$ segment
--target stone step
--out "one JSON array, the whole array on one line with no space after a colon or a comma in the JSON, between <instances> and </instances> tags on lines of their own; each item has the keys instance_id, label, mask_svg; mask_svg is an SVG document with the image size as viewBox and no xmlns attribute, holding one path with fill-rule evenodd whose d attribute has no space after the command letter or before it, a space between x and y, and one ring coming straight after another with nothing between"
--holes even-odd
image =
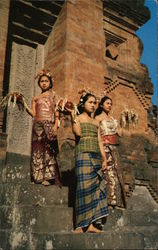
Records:
<instances>
[{"instance_id":1,"label":"stone step","mask_svg":"<svg viewBox=\"0 0 158 250\"><path fill-rule=\"evenodd\" d=\"M21 206L17 206L13 204L12 206L0 206L0 229L3 230L10 230L14 229L15 231L18 230L22 231L41 232L46 233L59 231L62 232L67 232L72 230L73 228L73 210L71 207L51 206L47 206L43 207L39 205L31 206Z\"/></svg>"},{"instance_id":2,"label":"stone step","mask_svg":"<svg viewBox=\"0 0 158 250\"><path fill-rule=\"evenodd\" d=\"M151 194L148 189L148 185L147 187L144 183L144 186L136 185L135 186L134 192L133 192L131 197L128 201L128 210L143 211L141 212L146 211L146 212L157 211L158 213L158 204L153 198Z\"/></svg>"},{"instance_id":3,"label":"stone step","mask_svg":"<svg viewBox=\"0 0 158 250\"><path fill-rule=\"evenodd\" d=\"M9 156L7 160L7 164L4 164L4 161L0 168L0 183L14 183L12 184L23 183L29 184L31 183L30 170L30 158L28 157L21 156L20 158L19 154L16 159L14 154L9 155ZM74 168L65 170L61 168L62 176L62 182L64 186L70 186L74 181Z\"/></svg>"},{"instance_id":4,"label":"stone step","mask_svg":"<svg viewBox=\"0 0 158 250\"><path fill-rule=\"evenodd\" d=\"M14 159L13 157L13 161L8 161L7 165L3 164L0 169L0 183L6 182L11 183L9 182L17 183L21 182L25 183L29 183L30 181L30 161L28 157L27 156L25 160L25 158L21 160L17 157L16 161L14 162ZM13 165L13 162L15 163Z\"/></svg>"},{"instance_id":5,"label":"stone step","mask_svg":"<svg viewBox=\"0 0 158 250\"><path fill-rule=\"evenodd\" d=\"M68 187L64 187L60 188L56 186L52 185L48 186L44 186L39 184L34 184L28 183L30 184L22 183L0 183L0 205L10 205L14 204L18 205L34 205L38 203L42 206L53 205L67 205L68 207L68 200L69 194Z\"/></svg>"},{"instance_id":6,"label":"stone step","mask_svg":"<svg viewBox=\"0 0 158 250\"><path fill-rule=\"evenodd\" d=\"M67 226L62 225L57 227L62 231L63 230L72 229L73 213L73 208L68 206L73 205L74 199L73 195L71 193L67 187L62 187L62 189L54 186L45 187L41 185L33 184L28 184L24 183L22 184L4 183L0 185L0 218L3 218L4 223L0 224L0 228L6 229L11 227L11 224L14 224L14 217L18 216L20 221L20 225L23 226L23 222L25 221L25 217L31 218L27 222L27 224L30 225L32 217L29 216L34 210L34 219L39 218L41 213L43 220L47 225L47 215L49 214L50 218L57 214L57 218L59 214L63 218L63 211L64 211L67 223ZM147 226L158 225L158 205L152 198L147 188L143 186L136 186L134 191L132 195L128 201L128 206L126 210L119 209L109 210L109 214L104 228L107 229L114 228L118 226L122 227L131 225L142 226ZM55 230L57 228L52 226Z\"/></svg>"},{"instance_id":7,"label":"stone step","mask_svg":"<svg viewBox=\"0 0 158 250\"><path fill-rule=\"evenodd\" d=\"M132 250L133 249L149 249L156 250L158 246L157 236L158 234L158 228L149 228L145 227L140 229L135 227L136 228L124 228L124 230L116 229L118 230L107 230L100 234L93 234L87 233L81 234L63 233L55 232L43 233L28 231L30 232L22 231L23 230L8 231L0 230L0 245L1 249L6 250L10 249L31 250L43 249L44 250L79 250L108 249Z\"/></svg>"},{"instance_id":8,"label":"stone step","mask_svg":"<svg viewBox=\"0 0 158 250\"><path fill-rule=\"evenodd\" d=\"M62 231L66 232L73 229L73 208L64 206L43 205L37 202L36 204L32 205L17 205L13 203L12 206L0 206L0 218L2 218L0 222L0 229L11 229L12 227L23 228L28 227L32 231L43 232L48 232ZM113 228L114 229L118 227L122 229L127 226L139 226L141 227L146 226L150 227L153 226L158 227L158 212L151 211L146 213L141 211L121 210L116 209L114 210L110 210L108 216L104 225L105 230ZM60 219L62 223L59 223Z\"/></svg>"},{"instance_id":9,"label":"stone step","mask_svg":"<svg viewBox=\"0 0 158 250\"><path fill-rule=\"evenodd\" d=\"M141 226L139 227L146 226L157 226L158 228L158 212L150 211L151 212L138 211L124 210L125 211L116 209L114 210L110 210L109 212L109 216L108 216L105 224L104 225L104 229L107 229L119 227L122 228L126 226Z\"/></svg>"}]
</instances>

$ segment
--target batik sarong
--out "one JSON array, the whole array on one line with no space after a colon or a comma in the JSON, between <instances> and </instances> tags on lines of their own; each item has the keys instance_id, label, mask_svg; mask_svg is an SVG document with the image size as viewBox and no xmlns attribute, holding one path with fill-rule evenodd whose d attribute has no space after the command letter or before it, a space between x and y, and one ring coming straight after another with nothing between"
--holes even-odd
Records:
<instances>
[{"instance_id":1,"label":"batik sarong","mask_svg":"<svg viewBox=\"0 0 158 250\"><path fill-rule=\"evenodd\" d=\"M89 153L84 152L77 155L76 162L77 187L76 194L76 228L81 227L83 228L88 226L92 223L98 220L107 216L108 214L107 202L106 197L106 192L105 183L103 177L103 173L101 169L101 156L98 154L93 152Z\"/></svg>"},{"instance_id":2,"label":"batik sarong","mask_svg":"<svg viewBox=\"0 0 158 250\"><path fill-rule=\"evenodd\" d=\"M53 122L49 121L37 121L39 122L34 122L33 126L32 137L32 144L31 165L31 176L32 180L36 183L41 183L45 180L49 181L53 180L54 181L56 185L60 185L60 173L59 169L58 150L58 145L57 138L54 138L52 133L52 129L54 125Z\"/></svg>"},{"instance_id":3,"label":"batik sarong","mask_svg":"<svg viewBox=\"0 0 158 250\"><path fill-rule=\"evenodd\" d=\"M107 167L104 173L104 177L107 191L107 195L108 205L116 206L121 207L126 207L126 197L124 189L124 183L122 173L120 166L119 160L119 156L117 151L116 146L112 145L104 145L105 154L106 154L107 163Z\"/></svg>"},{"instance_id":4,"label":"batik sarong","mask_svg":"<svg viewBox=\"0 0 158 250\"><path fill-rule=\"evenodd\" d=\"M118 144L116 135L116 131L118 123L112 116L110 120L102 120L100 124L101 138L102 138L103 146L105 151L107 162L107 167L105 171L104 172L104 177L107 191L107 195L108 205L122 207L126 207L126 198L124 188L123 173L119 160L119 155L117 149L117 144Z\"/></svg>"}]
</instances>

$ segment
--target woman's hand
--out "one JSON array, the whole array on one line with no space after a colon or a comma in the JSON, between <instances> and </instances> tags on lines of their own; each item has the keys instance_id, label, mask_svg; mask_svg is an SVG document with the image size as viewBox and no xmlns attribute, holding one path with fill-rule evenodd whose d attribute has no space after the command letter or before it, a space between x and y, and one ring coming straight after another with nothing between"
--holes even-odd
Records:
<instances>
[{"instance_id":1,"label":"woman's hand","mask_svg":"<svg viewBox=\"0 0 158 250\"><path fill-rule=\"evenodd\" d=\"M69 108L65 106L65 108L64 106L65 111L69 112L72 116L74 112L74 110Z\"/></svg>"},{"instance_id":2,"label":"woman's hand","mask_svg":"<svg viewBox=\"0 0 158 250\"><path fill-rule=\"evenodd\" d=\"M104 172L106 170L107 166L107 163L105 158L102 163L102 171Z\"/></svg>"}]
</instances>

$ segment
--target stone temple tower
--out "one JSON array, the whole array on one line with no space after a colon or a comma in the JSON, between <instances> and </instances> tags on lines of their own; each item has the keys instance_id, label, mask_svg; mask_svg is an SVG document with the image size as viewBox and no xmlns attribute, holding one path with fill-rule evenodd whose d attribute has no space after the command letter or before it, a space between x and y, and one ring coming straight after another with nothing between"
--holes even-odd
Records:
<instances>
[{"instance_id":1,"label":"stone temple tower","mask_svg":"<svg viewBox=\"0 0 158 250\"><path fill-rule=\"evenodd\" d=\"M0 39L1 43L0 50L0 98L13 91L18 91L24 95L29 106L33 96L39 93L38 85L34 78L38 71L43 68L49 68L55 78L54 89L57 94L77 103L79 99L78 91L85 87L91 89L98 97L102 97L105 91L113 100L112 114L121 124L121 114L132 112L137 118L137 123L133 120L123 128L123 135L120 139L119 151L128 189L128 206L126 211L112 210L105 226L105 234L99 235L72 235L75 178L74 173L74 151L75 141L72 133L69 115L62 117L58 136L60 151L60 158L63 177L63 186L61 190L53 186L47 187L31 184L30 177L30 156L32 120L26 113L11 107L0 113L0 248L5 249L130 249L158 249L157 237L158 231L158 171L157 108L152 106L151 99L153 92L153 85L149 76L147 67L139 63L143 49L143 44L135 32L150 19L150 12L144 5L144 0L127 1L123 0L71 0L61 1L1 0L0 7L0 26L1 34Z\"/></svg>"}]
</instances>

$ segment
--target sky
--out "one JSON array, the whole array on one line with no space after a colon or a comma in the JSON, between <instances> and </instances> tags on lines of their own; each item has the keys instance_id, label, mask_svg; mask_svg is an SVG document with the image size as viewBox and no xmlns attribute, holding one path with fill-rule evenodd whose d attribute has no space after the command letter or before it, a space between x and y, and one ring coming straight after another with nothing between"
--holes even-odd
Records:
<instances>
[{"instance_id":1,"label":"sky","mask_svg":"<svg viewBox=\"0 0 158 250\"><path fill-rule=\"evenodd\" d=\"M143 53L141 59L141 63L144 63L147 67L149 72L149 76L154 86L154 93L152 97L152 102L153 104L158 106L158 99L157 74L157 0L146 0L145 3L145 7L146 5L149 9L151 14L151 16L150 20L145 23L136 33L138 37L142 40L144 48Z\"/></svg>"}]
</instances>

